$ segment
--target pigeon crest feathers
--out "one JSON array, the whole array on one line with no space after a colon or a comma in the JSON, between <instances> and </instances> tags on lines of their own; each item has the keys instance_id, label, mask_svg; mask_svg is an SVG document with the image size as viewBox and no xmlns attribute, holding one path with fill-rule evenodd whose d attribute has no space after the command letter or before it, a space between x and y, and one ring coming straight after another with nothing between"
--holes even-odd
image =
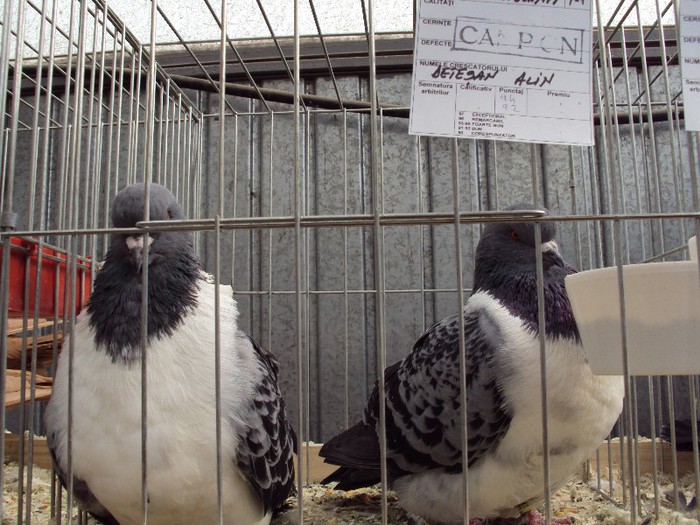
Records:
<instances>
[{"instance_id":1,"label":"pigeon crest feathers","mask_svg":"<svg viewBox=\"0 0 700 525\"><path fill-rule=\"evenodd\" d=\"M277 360L238 328L239 311L232 292L218 294L222 287L201 269L188 232L166 230L145 236L137 231L112 234L103 268L96 274L92 297L72 328L72 366L64 352L59 357L52 396L45 415L47 440L59 478L65 487L72 482L73 495L83 509L107 525L137 525L144 522L140 482L143 465L141 429L147 426L149 523L156 525L185 525L216 522L222 509L225 525L266 525L293 490L295 434L288 420L278 381ZM113 200L112 221L117 228L133 228L143 219L144 205L149 205L149 220L185 219L175 197L164 187L153 184L147 200L143 183L124 188ZM147 293L147 344L142 347L141 314L143 293ZM142 357L147 364L148 390L142 382ZM71 385L74 404L81 409L69 415ZM143 395L148 397L148 414L142 413ZM218 337L220 348L218 360L214 352ZM144 271L148 271L147 290L143 285Z\"/></svg>"},{"instance_id":2,"label":"pigeon crest feathers","mask_svg":"<svg viewBox=\"0 0 700 525\"><path fill-rule=\"evenodd\" d=\"M137 183L126 187L115 196L112 206L111 218L113 226L117 228L132 228L145 219L144 213L145 195L145 184ZM149 190L150 201L149 210L149 220L182 220L186 218L179 203L171 192L163 186L153 183ZM192 233L185 231L164 231L150 233L152 253L149 264L180 250L193 250ZM129 246L122 241L129 235L113 235L110 248L117 255L128 256Z\"/></svg>"},{"instance_id":3,"label":"pigeon crest feathers","mask_svg":"<svg viewBox=\"0 0 700 525\"><path fill-rule=\"evenodd\" d=\"M134 227L136 223L144 219L143 215L145 196L145 186L142 182L128 186L121 191L115 196L112 206L111 218L114 226L119 228ZM179 204L172 193L162 185L152 183L149 187L150 198L149 215L150 220L184 219L185 217Z\"/></svg>"}]
</instances>

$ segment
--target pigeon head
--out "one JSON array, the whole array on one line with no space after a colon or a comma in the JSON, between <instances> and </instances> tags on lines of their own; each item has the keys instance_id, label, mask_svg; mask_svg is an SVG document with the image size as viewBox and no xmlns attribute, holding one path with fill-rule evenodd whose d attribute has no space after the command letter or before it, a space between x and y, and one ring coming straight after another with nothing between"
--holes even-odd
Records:
<instances>
[{"instance_id":1,"label":"pigeon head","mask_svg":"<svg viewBox=\"0 0 700 525\"><path fill-rule=\"evenodd\" d=\"M87 306L96 342L110 354L113 360L128 363L137 361L140 354L141 323L142 273L143 266L148 265L148 339L172 334L196 305L200 281L205 277L195 254L191 233L181 231L163 231L150 233L147 240L142 234L113 234L103 267L96 275L93 291ZM118 228L131 228L144 219L145 189L143 184L135 184L122 189L114 199L112 207L112 224ZM151 183L149 195L149 220L176 220L186 218L172 193L161 185ZM149 243L148 260L144 261L144 242Z\"/></svg>"},{"instance_id":2,"label":"pigeon head","mask_svg":"<svg viewBox=\"0 0 700 525\"><path fill-rule=\"evenodd\" d=\"M499 300L514 314L526 321L533 329L537 329L537 306L536 269L537 253L541 252L544 274L545 304L548 334L569 336L578 339L578 333L564 285L564 277L577 271L562 259L555 239L556 227L552 222L541 222L541 243L535 241L536 224L532 222L515 222L511 223L490 223L485 228L476 250L473 291L486 291ZM506 210L531 210L536 209L531 203L519 203Z\"/></svg>"},{"instance_id":3,"label":"pigeon head","mask_svg":"<svg viewBox=\"0 0 700 525\"><path fill-rule=\"evenodd\" d=\"M559 252L558 246L555 240L556 228L552 222L541 222L541 243L537 245L535 237L536 226L534 222L516 222L514 223L491 223L485 227L476 251L475 288L488 289L492 287L491 279L510 274L535 273L536 269L536 252L541 251L545 271L553 266L564 264ZM532 210L536 209L534 205L527 203L520 203L509 207L505 210Z\"/></svg>"},{"instance_id":4,"label":"pigeon head","mask_svg":"<svg viewBox=\"0 0 700 525\"><path fill-rule=\"evenodd\" d=\"M144 184L138 183L129 186L121 190L114 198L111 217L114 227L121 228L128 228L135 227L137 223L144 220L145 188ZM148 238L149 248L149 265L157 263L182 250L192 250L192 242L191 235L186 232L165 231L151 233ZM171 220L186 219L182 209L172 193L163 186L153 183L150 187L149 220ZM137 234L127 235L120 234L112 236L111 249L113 255L128 261L132 263L137 272L141 271L144 262L143 256L145 236Z\"/></svg>"}]
</instances>

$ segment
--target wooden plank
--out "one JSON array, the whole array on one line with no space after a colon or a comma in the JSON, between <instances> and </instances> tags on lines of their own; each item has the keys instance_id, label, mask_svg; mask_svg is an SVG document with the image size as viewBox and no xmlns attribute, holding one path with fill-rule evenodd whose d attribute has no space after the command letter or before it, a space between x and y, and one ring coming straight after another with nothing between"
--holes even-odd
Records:
<instances>
[{"instance_id":1,"label":"wooden plank","mask_svg":"<svg viewBox=\"0 0 700 525\"><path fill-rule=\"evenodd\" d=\"M19 406L21 402L21 371L17 370L8 369L6 374L5 395L5 408L7 409ZM50 398L52 389L52 379L41 375L37 374L36 379L35 399L38 401L48 400ZM25 372L25 401L28 402L31 394L31 373Z\"/></svg>"},{"instance_id":2,"label":"wooden plank","mask_svg":"<svg viewBox=\"0 0 700 525\"><path fill-rule=\"evenodd\" d=\"M27 369L29 369L35 341L33 337L33 319L28 319L26 330L22 319L9 319L8 336L6 341L7 361L7 368L19 370L22 366L22 347L26 337L27 359ZM53 343L55 337L60 351L63 338L62 325L55 325L52 320L40 319L36 328L53 327L53 333L39 336L36 340L37 362L37 372L46 374L53 361Z\"/></svg>"},{"instance_id":3,"label":"wooden plank","mask_svg":"<svg viewBox=\"0 0 700 525\"><path fill-rule=\"evenodd\" d=\"M322 445L315 443L301 446L301 452L304 469L304 483L318 483L335 470L334 466L326 464L318 454ZM37 436L34 440L34 465L48 469L51 464L51 459L45 438ZM641 441L638 450L641 473L645 474L653 472L652 451L652 441ZM663 442L656 442L657 449L659 470L671 474L671 449L670 444ZM18 460L19 438L16 434L5 433L5 459L14 461ZM693 471L693 463L692 452L678 452L679 476ZM603 443L599 449L602 471L608 468L608 443ZM614 442L612 448L613 468L617 470L620 466L619 442ZM594 474L596 470L596 459L594 455L591 459L591 470ZM295 454L295 468L298 459ZM25 444L25 459L27 453ZM308 463L306 460L308 452Z\"/></svg>"},{"instance_id":4,"label":"wooden plank","mask_svg":"<svg viewBox=\"0 0 700 525\"><path fill-rule=\"evenodd\" d=\"M672 459L673 451L670 443L663 441L657 440L655 444L656 452L656 469L653 456L654 448L651 440L645 439L638 442L637 453L641 474L651 473L655 470L669 474L673 473ZM679 477L694 470L694 461L692 452L680 451L676 453ZM619 469L621 461L621 448L619 440L614 440L610 447L610 455L614 469ZM608 458L609 454L607 441L599 447L600 467L603 473L608 467L609 463ZM594 455L591 459L591 470L596 473L596 458ZM627 451L627 443L624 443L624 461L629 461Z\"/></svg>"},{"instance_id":5,"label":"wooden plank","mask_svg":"<svg viewBox=\"0 0 700 525\"><path fill-rule=\"evenodd\" d=\"M303 445L301 451L302 458L306 458L307 449L309 459L310 469L306 470L307 463L305 459L302 460L305 468L304 477L304 482L314 483L318 483L328 475L335 470L336 467L324 463L322 458L317 454L322 445L318 444L312 443L308 447ZM34 450L33 454L34 464L39 467L48 469L51 465L51 458L45 437L35 436L34 441ZM5 437L5 460L18 461L19 455L19 446L20 436L6 432ZM25 437L25 461L28 457L26 447L27 441ZM295 455L295 469L297 465L297 456Z\"/></svg>"},{"instance_id":6,"label":"wooden plank","mask_svg":"<svg viewBox=\"0 0 700 525\"><path fill-rule=\"evenodd\" d=\"M33 442L33 465L50 470L52 461L45 437L35 436ZM19 452L20 436L5 432L5 460L18 462L19 458ZM25 436L24 451L25 465L28 465L28 436Z\"/></svg>"},{"instance_id":7,"label":"wooden plank","mask_svg":"<svg viewBox=\"0 0 700 525\"><path fill-rule=\"evenodd\" d=\"M22 319L8 319L9 326L7 335L11 336L23 333L24 332ZM54 325L53 320L39 319L39 323L37 326L39 329L50 326ZM27 332L33 331L33 320L29 318L27 328Z\"/></svg>"},{"instance_id":8,"label":"wooden plank","mask_svg":"<svg viewBox=\"0 0 700 525\"><path fill-rule=\"evenodd\" d=\"M301 448L300 455L301 453L303 472L303 479L305 483L318 483L337 469L337 466L327 464L318 454L322 445L317 443L305 443ZM295 468L297 468L298 458L295 454ZM307 459L308 452L308 461Z\"/></svg>"},{"instance_id":9,"label":"wooden plank","mask_svg":"<svg viewBox=\"0 0 700 525\"><path fill-rule=\"evenodd\" d=\"M37 360L38 365L45 367L49 365L53 359L53 346L54 334L49 334L37 338L36 342ZM23 337L8 337L7 342L7 368L20 369L22 362L22 355ZM26 341L26 357L28 369L31 362L31 356L33 351L34 339L30 337ZM57 340L58 347L60 350L63 338L62 332L58 332L55 336Z\"/></svg>"}]
</instances>

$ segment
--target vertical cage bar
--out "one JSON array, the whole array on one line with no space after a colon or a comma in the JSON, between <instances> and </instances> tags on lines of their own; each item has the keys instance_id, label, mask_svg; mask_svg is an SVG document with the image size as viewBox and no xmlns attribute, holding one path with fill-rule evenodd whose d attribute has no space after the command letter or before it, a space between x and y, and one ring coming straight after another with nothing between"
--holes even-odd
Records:
<instances>
[{"instance_id":1,"label":"vertical cage bar","mask_svg":"<svg viewBox=\"0 0 700 525\"><path fill-rule=\"evenodd\" d=\"M697 501L700 496L700 458L698 428L698 380L697 376L688 376L690 400L691 430L692 446L695 486L695 493L696 507L695 512L698 519L700 520L700 506L697 506Z\"/></svg>"},{"instance_id":2,"label":"vertical cage bar","mask_svg":"<svg viewBox=\"0 0 700 525\"><path fill-rule=\"evenodd\" d=\"M7 97L7 90L9 70L9 55L10 47L12 22L11 24L12 10L15 0L5 0L4 5L2 23L2 31L1 35L2 41L2 45L0 45L0 116L4 123ZM0 133L0 154L5 153L5 133ZM2 477L0 477L0 490L2 487ZM2 510L3 503L0 501L0 510ZM4 124L2 127L4 132ZM0 172L4 171L0 168Z\"/></svg>"},{"instance_id":3,"label":"vertical cage bar","mask_svg":"<svg viewBox=\"0 0 700 525\"><path fill-rule=\"evenodd\" d=\"M8 226L13 229L15 219L13 211L15 168L21 95L22 75L25 27L25 2L20 0L18 6L15 57L12 88L12 106L10 120L10 129L8 155L4 184L4 200L2 204L0 220L0 226ZM3 89L2 98L3 102L2 106L3 112L0 117L4 123L5 117L5 99L6 93ZM10 17L8 16L3 26L3 30L11 28ZM4 71L7 66L4 66L6 59L0 62L0 68ZM6 1L11 6L12 2Z\"/></svg>"},{"instance_id":4,"label":"vertical cage bar","mask_svg":"<svg viewBox=\"0 0 700 525\"><path fill-rule=\"evenodd\" d=\"M349 266L348 261L349 250L348 239L348 227L343 227L343 293L344 315L343 321L344 333L343 339L344 359L344 430L350 428L349 387L350 377L349 332L349 296L348 292L349 288L348 275ZM343 210L344 216L348 214L348 149L347 111L344 107L342 120L343 132L342 136L343 144Z\"/></svg>"},{"instance_id":5,"label":"vertical cage bar","mask_svg":"<svg viewBox=\"0 0 700 525\"><path fill-rule=\"evenodd\" d=\"M306 418L304 422L307 441L302 445L305 449L303 457L306 463L306 475L307 483L310 483L310 453L309 442L311 438L311 343L311 297L310 293L311 283L310 267L312 258L307 256L304 260L304 311L309 313L304 320L305 359L304 366L306 372L305 391L305 410ZM310 140L311 121L314 114L307 109L305 113L303 142L304 146L304 160L302 202L302 214L309 214L310 178L309 174L311 161ZM310 230L306 228L302 231L303 247L303 253L310 254L309 245Z\"/></svg>"},{"instance_id":6,"label":"vertical cage bar","mask_svg":"<svg viewBox=\"0 0 700 525\"><path fill-rule=\"evenodd\" d=\"M552 515L551 498L550 464L549 441L548 408L547 365L546 352L546 328L544 286L544 272L542 256L542 250L536 249L536 274L538 325L538 336L540 355L541 418L542 430L543 458L543 480L545 515L545 524L550 525ZM533 190L533 203L536 208L540 207L539 176L539 145L531 144L530 149L532 192ZM540 222L535 222L535 246L541 246L542 242Z\"/></svg>"},{"instance_id":7,"label":"vertical cage bar","mask_svg":"<svg viewBox=\"0 0 700 525\"><path fill-rule=\"evenodd\" d=\"M144 525L148 523L148 399L148 316L149 277L150 235L147 231L143 233L143 259L145 263L142 268L141 297L141 474L141 508ZM150 220L150 186L153 179L154 137L155 121L156 69L157 15L158 0L152 0L150 16L150 46L148 56L148 61L145 127L146 141L144 157L144 204L143 217L145 221ZM139 64L138 75L140 79L143 64L143 49L139 46ZM131 147L133 149L134 169L132 173L135 177L136 157L136 134ZM136 112L136 133L138 133L139 97L137 93Z\"/></svg>"},{"instance_id":8,"label":"vertical cage bar","mask_svg":"<svg viewBox=\"0 0 700 525\"><path fill-rule=\"evenodd\" d=\"M372 202L374 250L375 299L376 368L378 385L380 461L382 490L381 505L381 519L383 525L388 524L388 504L387 497L388 483L387 460L386 423L386 405L384 383L384 370L386 366L385 315L384 262L384 248L383 229L380 222L380 216L383 211L381 170L380 170L378 117L377 112L376 44L374 24L374 0L367 0L367 22L369 65L369 95L371 109L369 117L370 129L370 164L372 187Z\"/></svg>"},{"instance_id":9,"label":"vertical cage bar","mask_svg":"<svg viewBox=\"0 0 700 525\"><path fill-rule=\"evenodd\" d=\"M160 139L162 147L164 160L162 164L162 180L164 185L168 186L168 179L170 171L169 166L170 160L168 147L170 142L170 134L169 134L171 118L170 108L171 98L171 83L169 78L165 86L165 106L164 113L161 117L161 120L165 119L165 124Z\"/></svg>"},{"instance_id":10,"label":"vertical cage bar","mask_svg":"<svg viewBox=\"0 0 700 525\"><path fill-rule=\"evenodd\" d=\"M675 422L676 421L675 408L674 382L672 376L666 376L666 389L669 408L668 413L668 417L670 429L671 445L672 450L675 451L677 444L677 438ZM677 512L680 508L678 485L678 458L676 452L671 455L671 463L673 484L672 491L674 508Z\"/></svg>"},{"instance_id":11,"label":"vertical cage bar","mask_svg":"<svg viewBox=\"0 0 700 525\"><path fill-rule=\"evenodd\" d=\"M668 71L668 59L666 49L665 33L659 0L655 1L658 26L659 44L659 48L661 55L661 61L663 84L666 104L665 105L667 122L669 127L669 136L671 152L672 179L676 201L677 211L683 210L679 190L679 185L680 169L678 163L677 145L675 133L675 122L673 116L672 97ZM683 220L679 220L679 225L681 237L685 240L685 225ZM664 230L664 221L661 221L662 225L662 233Z\"/></svg>"},{"instance_id":12,"label":"vertical cage bar","mask_svg":"<svg viewBox=\"0 0 700 525\"><path fill-rule=\"evenodd\" d=\"M627 48L625 37L625 31L620 31L623 68L626 94L627 115L629 122L629 131L630 135L635 193L638 211L642 211L641 190L640 183L642 178L640 174L637 153L636 132L634 124L631 87L630 82L630 74L628 66ZM639 221L640 233L639 240L640 240L642 259L646 259L645 221ZM644 121L640 111L639 116L640 122Z\"/></svg>"},{"instance_id":13,"label":"vertical cage bar","mask_svg":"<svg viewBox=\"0 0 700 525\"><path fill-rule=\"evenodd\" d=\"M26 440L25 436L26 420L26 412L24 408L26 401L26 384L27 342L27 338L29 307L29 289L30 279L25 279L23 293L24 299L24 305L22 315L22 336L20 360L20 408L18 420L19 433L21 437L18 444L17 509L17 524L22 525L23 521L23 511L25 491L25 452ZM26 257L24 267L25 275L31 274L30 260Z\"/></svg>"},{"instance_id":14,"label":"vertical cage bar","mask_svg":"<svg viewBox=\"0 0 700 525\"><path fill-rule=\"evenodd\" d=\"M220 328L221 320L220 310L221 306L220 291L221 284L220 279L221 275L220 262L221 239L220 220L220 216L218 213L215 218L215 259L214 263L215 269L214 274L215 296L215 357L215 412L216 424L215 428L216 434L216 473L217 495L216 494L217 505L218 523L222 525L224 521L223 509L222 470L222 410L221 387L221 332ZM225 10L225 2L222 2L222 10Z\"/></svg>"},{"instance_id":15,"label":"vertical cage bar","mask_svg":"<svg viewBox=\"0 0 700 525\"><path fill-rule=\"evenodd\" d=\"M85 61L86 53L85 45L87 14L87 2L82 2L79 16L78 47L72 127L73 132L70 137L70 162L65 186L68 190L67 210L68 226L73 229L78 226L77 178L80 171L80 161L82 130L83 104L83 94L85 71ZM71 235L69 239L68 262L70 271L66 286L69 291L68 306L68 316L70 320L71 334L71 350L69 364L69 426L68 435L69 446L68 457L72 456L72 432L74 409L74 401L72 384L74 376L73 370L74 336L76 295L76 262L78 239L77 235ZM68 469L69 487L67 508L69 525L72 523L72 511L75 501L73 495L73 475L71 458Z\"/></svg>"},{"instance_id":16,"label":"vertical cage bar","mask_svg":"<svg viewBox=\"0 0 700 525\"><path fill-rule=\"evenodd\" d=\"M2 23L2 45L0 45L0 105L0 119L5 122L6 99L9 65L9 56L12 22L11 24L13 0L5 0ZM9 290L11 246L9 237L4 237L1 271L0 296L1 301L0 322L0 341L7 341L7 313L9 306ZM2 434L0 438L0 451L5 457L5 426L6 422L5 397L7 370L7 347L3 343L0 347L0 423ZM4 212L6 195L4 191L11 167L6 152L7 143L13 138L5 132L4 124L0 129L0 172L3 176L0 200L0 212ZM0 470L0 492L4 494L5 490L5 468ZM4 231L12 229L8 223L6 226L4 218L0 222L0 229ZM4 498L0 503L0 516L5 516ZM15 67L15 77L19 73Z\"/></svg>"},{"instance_id":17,"label":"vertical cage bar","mask_svg":"<svg viewBox=\"0 0 700 525\"><path fill-rule=\"evenodd\" d=\"M302 331L303 327L302 304L302 237L300 217L301 213L301 158L300 154L301 126L300 101L301 95L300 24L300 0L294 0L294 32L293 36L294 58L294 105L293 109L294 145L294 164L293 169L294 177L294 196L293 200L295 267L295 323L296 345L297 402L298 416L298 441L300 445L304 443L306 436L304 430L304 402L303 361L304 357ZM299 460L297 464L297 491L298 523L304 523L303 515L303 461Z\"/></svg>"},{"instance_id":18,"label":"vertical cage bar","mask_svg":"<svg viewBox=\"0 0 700 525\"><path fill-rule=\"evenodd\" d=\"M468 455L469 441L467 407L467 378L464 311L464 291L462 259L460 212L459 147L458 138L454 138L451 142L452 168L452 187L455 246L455 260L457 304L459 335L458 341L459 347L460 411L461 423L462 471L463 525L469 525L469 481L468 466L469 462Z\"/></svg>"},{"instance_id":19,"label":"vertical cage bar","mask_svg":"<svg viewBox=\"0 0 700 525\"><path fill-rule=\"evenodd\" d=\"M113 193L116 194L121 178L120 172L121 142L122 119L123 103L124 81L124 75L126 59L125 36L125 29L123 28L119 35L115 35L115 39L121 41L121 49L119 55L119 74L116 119L116 144L115 148L116 154L114 173L115 184ZM105 225L109 224L108 216L109 204L112 196L110 184L112 177L109 177L105 198ZM112 120L109 125L112 126Z\"/></svg>"},{"instance_id":20,"label":"vertical cage bar","mask_svg":"<svg viewBox=\"0 0 700 525\"><path fill-rule=\"evenodd\" d=\"M650 375L647 379L647 384L649 395L649 403L650 409L649 414L650 418L650 429L652 448L652 474L654 498L654 516L659 520L660 512L660 499L658 479L658 472L659 468L657 454L657 444L656 419L656 411L654 399L654 383L652 378Z\"/></svg>"},{"instance_id":21,"label":"vertical cage bar","mask_svg":"<svg viewBox=\"0 0 700 525\"><path fill-rule=\"evenodd\" d=\"M645 38L639 4L637 3L635 7L641 55L643 86L648 125L649 140L651 144L647 152L651 155L651 171L649 174L648 195L650 211L655 211L660 212L662 208L661 202L660 175L660 167L657 152L657 144L652 109L652 102L650 76L648 69L648 61L646 50ZM656 232L652 227L652 235L658 236L659 249L662 254L665 250L665 240L663 234L657 233L663 229L656 226ZM644 128L642 115L640 111L640 126L643 131ZM643 143L642 147L646 149L645 138L642 133L641 138ZM654 249L654 237L652 237L652 253Z\"/></svg>"},{"instance_id":22,"label":"vertical cage bar","mask_svg":"<svg viewBox=\"0 0 700 525\"><path fill-rule=\"evenodd\" d=\"M221 233L218 220L224 215L224 201L223 197L225 174L225 125L226 93L225 89L226 75L227 10L226 1L221 0L221 24L219 57L220 65L219 133L218 137L219 159L217 208L215 234L215 359L215 382L216 406L215 410L216 418L216 491L218 523L223 525L223 491L222 484L223 480L222 461L222 418L221 381L221 345L220 322L220 265ZM177 156L179 159L179 146L180 126L178 126L178 139Z\"/></svg>"}]
</instances>

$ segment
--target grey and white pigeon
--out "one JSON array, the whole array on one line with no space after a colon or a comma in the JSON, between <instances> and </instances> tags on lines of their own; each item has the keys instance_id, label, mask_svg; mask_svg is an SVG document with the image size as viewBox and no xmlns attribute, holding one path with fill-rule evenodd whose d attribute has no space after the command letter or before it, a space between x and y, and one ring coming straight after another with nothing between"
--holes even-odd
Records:
<instances>
[{"instance_id":1,"label":"grey and white pigeon","mask_svg":"<svg viewBox=\"0 0 700 525\"><path fill-rule=\"evenodd\" d=\"M202 270L194 251L191 233L181 231L151 233L148 260L143 260L144 236L113 234L103 268L98 272L87 308L79 315L74 330L72 393L71 466L74 494L81 507L103 523L128 525L145 523L142 511L141 332L141 270L148 265L147 422L147 472L148 524L153 525L218 524L215 371L215 284ZM223 523L227 525L264 525L270 522L273 511L283 503L294 487L293 453L296 437L286 417L285 405L277 383L278 369L275 359L237 328L238 312L230 288L220 290L221 387L222 425L221 443ZM63 486L68 482L68 429L69 351L66 346L59 357L51 399L45 417L48 444ZM145 196L143 183L120 190L113 202L111 220L116 228L134 227L143 217ZM150 185L150 217L153 221L185 218L173 194L161 185Z\"/></svg>"},{"instance_id":2,"label":"grey and white pigeon","mask_svg":"<svg viewBox=\"0 0 700 525\"><path fill-rule=\"evenodd\" d=\"M536 283L536 252L541 251L544 269L550 479L555 489L596 450L621 413L624 390L621 376L594 376L586 362L572 310L564 286L564 277L576 271L561 258L555 239L555 225L549 221L541 224L541 245L535 243L535 223L487 224L476 250L473 291L463 310L465 328L468 444L469 514L473 523L541 523L542 517L535 509L544 499L540 356ZM386 399L387 466L390 485L397 492L400 504L411 514L433 524L461 524L464 518L459 365L459 320L456 314L437 322L422 335L406 357L386 369L383 383ZM378 390L376 385L366 404L362 420L326 443L319 452L327 463L341 466L324 481L337 481L336 489L348 490L377 483L380 478ZM509 209L533 209L531 204L519 204Z\"/></svg>"}]
</instances>

